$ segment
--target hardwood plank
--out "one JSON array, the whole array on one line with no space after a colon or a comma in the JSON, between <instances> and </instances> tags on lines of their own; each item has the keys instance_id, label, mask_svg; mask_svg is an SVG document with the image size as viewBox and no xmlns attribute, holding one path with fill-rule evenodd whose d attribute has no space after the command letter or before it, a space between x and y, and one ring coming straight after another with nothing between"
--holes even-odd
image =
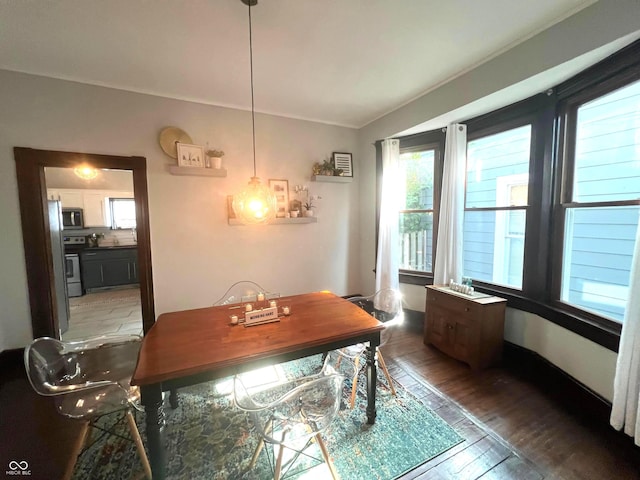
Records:
<instances>
[{"instance_id":1,"label":"hardwood plank","mask_svg":"<svg viewBox=\"0 0 640 480\"><path fill-rule=\"evenodd\" d=\"M545 477L539 472L532 469L530 464L522 459L514 455L512 455L484 474L479 478L483 480L506 480L510 479L527 480L541 480Z\"/></svg>"}]
</instances>

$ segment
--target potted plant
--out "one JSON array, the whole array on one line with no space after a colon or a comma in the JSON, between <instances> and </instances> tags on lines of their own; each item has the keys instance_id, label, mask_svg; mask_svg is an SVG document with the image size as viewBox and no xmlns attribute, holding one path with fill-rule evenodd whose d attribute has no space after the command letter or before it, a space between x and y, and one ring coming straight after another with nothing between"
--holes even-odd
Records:
<instances>
[{"instance_id":1,"label":"potted plant","mask_svg":"<svg viewBox=\"0 0 640 480\"><path fill-rule=\"evenodd\" d=\"M206 156L210 158L208 167L211 168L211 166L216 169L220 169L222 166L222 158L224 155L224 151L220 150L212 149L205 152Z\"/></svg>"},{"instance_id":2,"label":"potted plant","mask_svg":"<svg viewBox=\"0 0 640 480\"><path fill-rule=\"evenodd\" d=\"M335 167L331 159L326 159L321 163L315 162L312 168L312 175L333 176L340 176L343 174L343 170Z\"/></svg>"},{"instance_id":3,"label":"potted plant","mask_svg":"<svg viewBox=\"0 0 640 480\"><path fill-rule=\"evenodd\" d=\"M312 217L314 214L313 209L314 207L311 201L305 202L303 206L305 210L305 213L304 213L306 217Z\"/></svg>"}]
</instances>

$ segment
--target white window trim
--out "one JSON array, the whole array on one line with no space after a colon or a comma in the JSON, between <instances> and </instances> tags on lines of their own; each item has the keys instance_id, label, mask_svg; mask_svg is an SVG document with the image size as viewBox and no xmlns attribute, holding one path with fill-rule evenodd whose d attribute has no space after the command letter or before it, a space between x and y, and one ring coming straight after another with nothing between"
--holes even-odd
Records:
<instances>
[{"instance_id":1,"label":"white window trim","mask_svg":"<svg viewBox=\"0 0 640 480\"><path fill-rule=\"evenodd\" d=\"M499 255L498 252L505 252L506 244L506 239L508 235L507 228L507 211L499 210L496 213L496 217L494 233L493 278L493 283L507 285L507 281L505 269L505 260L508 256L504 254ZM529 184L529 174L515 174L496 178L496 206L502 206L509 205L509 195L511 187ZM526 210L526 205L521 207Z\"/></svg>"}]
</instances>

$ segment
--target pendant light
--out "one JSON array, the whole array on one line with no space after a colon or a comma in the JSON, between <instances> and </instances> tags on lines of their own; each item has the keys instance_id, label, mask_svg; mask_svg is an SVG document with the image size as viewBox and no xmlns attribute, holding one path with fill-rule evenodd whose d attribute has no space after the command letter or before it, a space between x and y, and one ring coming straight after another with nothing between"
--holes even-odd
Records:
<instances>
[{"instance_id":1,"label":"pendant light","mask_svg":"<svg viewBox=\"0 0 640 480\"><path fill-rule=\"evenodd\" d=\"M257 5L257 0L241 0L244 4L248 6L249 30L251 98L252 132L253 154L253 174L247 186L239 193L234 195L232 205L237 218L244 224L260 224L267 223L276 216L276 198L273 192L268 186L261 184L260 180L256 173L255 121L253 74L252 39L251 7Z\"/></svg>"},{"instance_id":2,"label":"pendant light","mask_svg":"<svg viewBox=\"0 0 640 480\"><path fill-rule=\"evenodd\" d=\"M92 180L98 176L98 169L94 168L89 165L84 164L74 168L75 175L84 180Z\"/></svg>"}]
</instances>

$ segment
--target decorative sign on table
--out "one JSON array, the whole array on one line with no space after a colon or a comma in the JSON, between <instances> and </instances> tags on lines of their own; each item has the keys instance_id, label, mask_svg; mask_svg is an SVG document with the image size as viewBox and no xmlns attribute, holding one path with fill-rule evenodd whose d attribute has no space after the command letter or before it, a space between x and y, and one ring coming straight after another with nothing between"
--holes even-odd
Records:
<instances>
[{"instance_id":1,"label":"decorative sign on table","mask_svg":"<svg viewBox=\"0 0 640 480\"><path fill-rule=\"evenodd\" d=\"M245 319L244 326L250 326L267 323L275 322L279 321L278 310L276 306L253 311L247 311L245 314Z\"/></svg>"}]
</instances>

